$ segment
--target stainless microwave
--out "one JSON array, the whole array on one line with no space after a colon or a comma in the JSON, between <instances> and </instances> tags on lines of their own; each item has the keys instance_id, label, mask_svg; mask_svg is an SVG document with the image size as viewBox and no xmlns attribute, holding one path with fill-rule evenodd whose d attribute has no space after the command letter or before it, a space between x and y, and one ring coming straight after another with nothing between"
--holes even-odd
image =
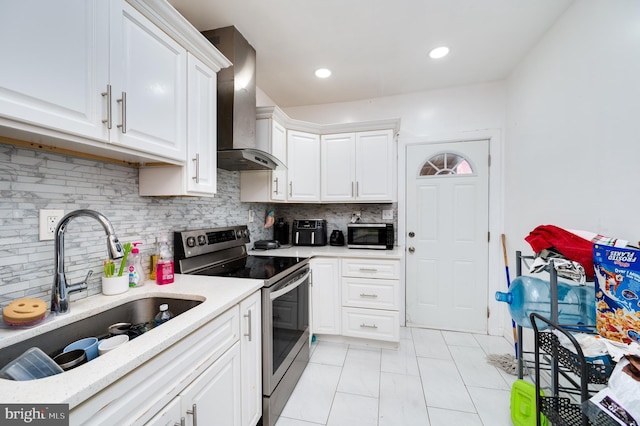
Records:
<instances>
[{"instance_id":1,"label":"stainless microwave","mask_svg":"<svg viewBox=\"0 0 640 426\"><path fill-rule=\"evenodd\" d=\"M352 223L347 226L348 235L347 236L347 244L348 248L375 249L392 249L394 245L394 228L393 224L377 223Z\"/></svg>"}]
</instances>

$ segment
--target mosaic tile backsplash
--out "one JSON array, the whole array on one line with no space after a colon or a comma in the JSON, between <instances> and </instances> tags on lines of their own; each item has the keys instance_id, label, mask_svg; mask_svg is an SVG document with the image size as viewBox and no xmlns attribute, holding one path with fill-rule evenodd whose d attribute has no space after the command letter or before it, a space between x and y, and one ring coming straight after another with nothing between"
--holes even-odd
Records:
<instances>
[{"instance_id":1,"label":"mosaic tile backsplash","mask_svg":"<svg viewBox=\"0 0 640 426\"><path fill-rule=\"evenodd\" d=\"M39 241L38 226L40 209L62 209L66 213L79 209L92 209L103 213L112 223L121 242L141 241L140 252L145 260L153 253L155 240L163 231L171 236L172 231L245 224L249 226L253 241L272 238L272 229L263 229L266 213L274 209L277 217L284 217L288 221L299 218L323 218L328 220L328 231L339 229L345 230L352 211L360 210L364 221L381 221L382 209L394 209L394 223L397 223L397 206L393 204L326 204L301 204L271 205L240 202L240 180L238 172L218 169L218 192L214 198L196 197L142 197L138 195L138 170L132 167L0 144L0 296L0 307L19 297L39 297L49 302L54 270L54 240ZM105 234L101 226L92 218L76 217L69 223L65 237L65 260L67 279L72 283L82 281L90 269L94 271L87 290L72 295L70 299L75 300L101 292L102 263L108 257ZM249 210L253 211L255 219L253 223L248 223Z\"/></svg>"}]
</instances>

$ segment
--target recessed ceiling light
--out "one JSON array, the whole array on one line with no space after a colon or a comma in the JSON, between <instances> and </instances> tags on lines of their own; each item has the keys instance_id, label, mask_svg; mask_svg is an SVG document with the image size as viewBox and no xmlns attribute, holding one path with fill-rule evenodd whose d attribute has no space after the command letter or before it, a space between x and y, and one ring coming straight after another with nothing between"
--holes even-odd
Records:
<instances>
[{"instance_id":1,"label":"recessed ceiling light","mask_svg":"<svg viewBox=\"0 0 640 426\"><path fill-rule=\"evenodd\" d=\"M449 48L445 46L441 46L433 49L429 52L429 56L434 59L438 59L448 55L449 51Z\"/></svg>"},{"instance_id":2,"label":"recessed ceiling light","mask_svg":"<svg viewBox=\"0 0 640 426\"><path fill-rule=\"evenodd\" d=\"M323 68L319 68L321 69L317 69L315 72L316 77L321 78L327 78L331 75L331 71L329 69Z\"/></svg>"}]
</instances>

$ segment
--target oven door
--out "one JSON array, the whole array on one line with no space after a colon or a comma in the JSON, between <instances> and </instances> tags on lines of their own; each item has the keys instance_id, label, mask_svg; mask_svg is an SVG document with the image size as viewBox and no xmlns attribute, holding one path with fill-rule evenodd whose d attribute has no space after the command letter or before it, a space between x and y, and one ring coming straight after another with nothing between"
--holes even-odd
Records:
<instances>
[{"instance_id":1,"label":"oven door","mask_svg":"<svg viewBox=\"0 0 640 426\"><path fill-rule=\"evenodd\" d=\"M310 268L305 266L293 274L269 287L262 289L263 329L263 395L270 396L293 362L303 345L309 345L309 300Z\"/></svg>"}]
</instances>

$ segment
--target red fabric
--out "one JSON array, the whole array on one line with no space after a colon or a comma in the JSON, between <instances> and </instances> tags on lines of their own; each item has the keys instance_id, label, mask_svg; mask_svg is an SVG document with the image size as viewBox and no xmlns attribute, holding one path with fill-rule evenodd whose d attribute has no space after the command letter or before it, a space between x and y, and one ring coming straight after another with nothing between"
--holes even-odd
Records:
<instances>
[{"instance_id":1,"label":"red fabric","mask_svg":"<svg viewBox=\"0 0 640 426\"><path fill-rule=\"evenodd\" d=\"M586 276L590 279L594 279L593 253L592 242L563 229L552 225L542 225L535 228L525 239L536 253L546 249L553 248L568 259L579 263L584 267Z\"/></svg>"}]
</instances>

